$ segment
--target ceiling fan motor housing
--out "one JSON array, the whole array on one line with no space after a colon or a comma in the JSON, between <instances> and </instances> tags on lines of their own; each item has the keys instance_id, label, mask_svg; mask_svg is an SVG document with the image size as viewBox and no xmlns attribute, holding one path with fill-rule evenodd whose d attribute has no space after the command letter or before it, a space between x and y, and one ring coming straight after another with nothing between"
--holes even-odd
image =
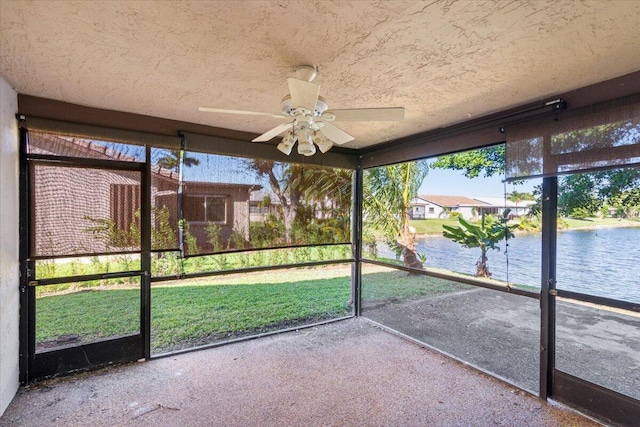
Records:
<instances>
[{"instance_id":1,"label":"ceiling fan motor housing","mask_svg":"<svg viewBox=\"0 0 640 427\"><path fill-rule=\"evenodd\" d=\"M296 108L293 104L291 100L291 96L287 95L282 99L281 104L281 110L284 115L293 117L299 115L304 115L309 114L315 117L319 117L328 109L328 105L324 98L318 96L318 98L314 111L312 112L302 108Z\"/></svg>"}]
</instances>

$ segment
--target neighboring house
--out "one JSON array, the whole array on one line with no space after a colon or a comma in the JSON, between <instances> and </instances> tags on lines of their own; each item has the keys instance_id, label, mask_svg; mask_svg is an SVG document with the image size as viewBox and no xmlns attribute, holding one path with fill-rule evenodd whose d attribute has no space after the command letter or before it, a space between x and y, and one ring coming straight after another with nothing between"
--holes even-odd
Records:
<instances>
[{"instance_id":1,"label":"neighboring house","mask_svg":"<svg viewBox=\"0 0 640 427\"><path fill-rule=\"evenodd\" d=\"M527 215L531 212L531 207L537 202L528 200L516 203L507 199L502 198L482 197L475 197L474 199L487 205L479 207L481 213L496 215L501 215L506 208L510 209L509 216L511 218Z\"/></svg>"},{"instance_id":2,"label":"neighboring house","mask_svg":"<svg viewBox=\"0 0 640 427\"><path fill-rule=\"evenodd\" d=\"M262 222L266 220L267 216L272 215L277 218L280 218L282 213L281 202L277 195L268 190L263 189L251 192L250 200L250 222ZM326 219L334 217L335 211L335 201L328 197L321 200L313 200L310 202L313 209L313 214L316 219ZM291 201L287 196L287 204Z\"/></svg>"},{"instance_id":3,"label":"neighboring house","mask_svg":"<svg viewBox=\"0 0 640 427\"><path fill-rule=\"evenodd\" d=\"M226 248L233 232L243 237L245 241L249 241L250 206L249 202L251 192L262 187L256 185L224 183L190 182L184 182L183 187L183 214L190 227L190 233L196 238L199 245L205 252L212 249L206 230L209 223L214 223L219 226L222 245Z\"/></svg>"},{"instance_id":4,"label":"neighboring house","mask_svg":"<svg viewBox=\"0 0 640 427\"><path fill-rule=\"evenodd\" d=\"M141 206L141 173L136 171L105 169L89 167L61 167L54 164L34 161L31 171L33 187L32 196L33 228L32 255L48 256L55 255L71 255L85 253L106 253L140 249L138 245L126 245L116 236L109 236L109 231L100 235L93 232L111 221L117 230L128 232L133 223L138 221L137 214ZM224 247L233 230L249 239L249 197L251 192L262 187L257 185L193 182L183 182L183 212L185 220L190 223L190 231L203 251L212 249L205 232L207 221L219 224ZM30 138L30 153L106 160L137 161L142 160L111 149L103 143L74 138L35 133ZM179 246L177 241L178 211L178 174L168 169L152 166L151 200L154 212L164 208L168 210L170 227L175 231L168 241L156 243L153 249L175 249ZM158 228L158 217L154 215L152 226Z\"/></svg>"},{"instance_id":5,"label":"neighboring house","mask_svg":"<svg viewBox=\"0 0 640 427\"><path fill-rule=\"evenodd\" d=\"M479 209L487 205L483 202L463 196L429 195L418 195L412 200L410 212L411 219L429 219L440 218L448 216L450 212L456 212L465 218L468 219L478 216Z\"/></svg>"},{"instance_id":6,"label":"neighboring house","mask_svg":"<svg viewBox=\"0 0 640 427\"><path fill-rule=\"evenodd\" d=\"M266 220L267 216L272 215L278 218L280 210L280 202L277 196L268 190L260 189L260 190L251 192L249 205L250 219L251 222L262 222Z\"/></svg>"}]
</instances>

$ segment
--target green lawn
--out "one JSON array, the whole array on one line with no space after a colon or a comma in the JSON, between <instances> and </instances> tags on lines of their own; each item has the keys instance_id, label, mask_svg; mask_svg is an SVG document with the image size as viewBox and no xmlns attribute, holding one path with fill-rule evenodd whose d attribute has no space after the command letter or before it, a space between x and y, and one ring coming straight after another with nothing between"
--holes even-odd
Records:
<instances>
[{"instance_id":1,"label":"green lawn","mask_svg":"<svg viewBox=\"0 0 640 427\"><path fill-rule=\"evenodd\" d=\"M290 325L349 315L350 280L347 276L333 278L304 280L293 283L279 283L257 282L250 284L177 284L169 286L153 286L152 291L152 346L155 351L163 351L285 327ZM137 289L105 289L101 290L86 290L68 294L44 296L37 299L37 324L36 339L37 343L54 340L61 335L77 334L82 342L137 332L139 328L139 293Z\"/></svg>"},{"instance_id":2,"label":"green lawn","mask_svg":"<svg viewBox=\"0 0 640 427\"><path fill-rule=\"evenodd\" d=\"M410 226L415 227L417 234L437 234L442 235L443 230L442 225L448 225L455 226L459 224L457 219L426 219L422 220L410 220L409 222Z\"/></svg>"},{"instance_id":3,"label":"green lawn","mask_svg":"<svg viewBox=\"0 0 640 427\"><path fill-rule=\"evenodd\" d=\"M582 220L570 218L559 218L559 223L566 223L566 229L586 228L610 226L640 226L640 221L635 221L626 219L608 218L590 218ZM410 225L413 226L418 234L435 234L442 235L442 225L448 225L455 226L459 225L457 219L426 219L422 220L410 220Z\"/></svg>"},{"instance_id":4,"label":"green lawn","mask_svg":"<svg viewBox=\"0 0 640 427\"><path fill-rule=\"evenodd\" d=\"M350 266L320 269L299 269L215 277L160 283L152 286L152 350L156 353L174 350L344 316L351 313L350 298ZM99 339L139 332L139 290L101 287L60 294L43 294L37 300L37 322L36 340L42 347L55 346L55 340L63 335L77 335L80 342L89 342ZM366 267L363 280L363 300L368 301L392 301L456 291L468 288L456 283L424 276L412 275L405 272L377 267Z\"/></svg>"},{"instance_id":5,"label":"green lawn","mask_svg":"<svg viewBox=\"0 0 640 427\"><path fill-rule=\"evenodd\" d=\"M433 296L472 288L471 286L423 275L411 274L407 272L388 268L381 272L381 267L373 267L374 273L366 273L370 267L365 267L363 271L362 286L362 298L363 302L398 300L402 300L420 297Z\"/></svg>"},{"instance_id":6,"label":"green lawn","mask_svg":"<svg viewBox=\"0 0 640 427\"><path fill-rule=\"evenodd\" d=\"M640 221L635 221L626 219L610 218L591 218L583 219L565 218L561 219L568 224L568 228L572 229L577 228L604 227L602 226L640 226Z\"/></svg>"},{"instance_id":7,"label":"green lawn","mask_svg":"<svg viewBox=\"0 0 640 427\"><path fill-rule=\"evenodd\" d=\"M159 351L180 348L288 327L348 315L351 311L348 301L350 297L350 279L346 277L338 278L303 280L295 283L262 283L235 285L183 286L155 287L152 291L152 346Z\"/></svg>"}]
</instances>

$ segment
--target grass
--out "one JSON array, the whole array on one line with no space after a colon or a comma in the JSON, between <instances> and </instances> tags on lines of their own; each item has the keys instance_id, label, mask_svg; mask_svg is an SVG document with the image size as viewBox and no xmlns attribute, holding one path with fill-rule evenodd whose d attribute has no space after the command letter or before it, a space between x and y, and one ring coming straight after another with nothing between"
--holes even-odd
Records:
<instances>
[{"instance_id":1,"label":"grass","mask_svg":"<svg viewBox=\"0 0 640 427\"><path fill-rule=\"evenodd\" d=\"M351 312L350 300L350 266L338 266L313 269L296 269L248 274L238 274L182 281L165 282L152 285L152 350L156 353L205 344L347 315ZM77 334L80 343L139 332L139 292L137 288L101 287L60 294L43 294L37 300L37 323L36 340L42 347L55 346L55 340L62 335ZM363 301L393 301L440 294L469 288L461 284L425 276L410 275L406 272L377 267L367 267L363 279Z\"/></svg>"},{"instance_id":2,"label":"grass","mask_svg":"<svg viewBox=\"0 0 640 427\"><path fill-rule=\"evenodd\" d=\"M349 270L343 268L343 275L329 274L321 278L308 278L321 275L322 271L307 273L299 272L277 275L272 281L269 274L247 275L236 282L225 281L218 278L152 286L152 347L155 352L164 351L281 328L290 325L349 315L350 280L347 274ZM95 288L66 294L42 295L37 300L37 322L36 341L47 345L62 335L76 334L82 343L109 337L133 333L139 331L139 290L133 289Z\"/></svg>"},{"instance_id":3,"label":"grass","mask_svg":"<svg viewBox=\"0 0 640 427\"><path fill-rule=\"evenodd\" d=\"M584 219L566 218L562 218L563 221L567 223L569 229L584 228L598 227L611 226L640 226L640 221L636 221L627 219L607 218L590 218Z\"/></svg>"},{"instance_id":4,"label":"grass","mask_svg":"<svg viewBox=\"0 0 640 427\"><path fill-rule=\"evenodd\" d=\"M434 296L443 294L472 288L471 286L423 275L417 275L398 270L386 269L373 273L365 272L371 267L366 267L363 272L362 297L363 302L398 300L410 299L419 297ZM374 270L380 270L380 267L375 267Z\"/></svg>"},{"instance_id":5,"label":"grass","mask_svg":"<svg viewBox=\"0 0 640 427\"><path fill-rule=\"evenodd\" d=\"M93 290L81 290L72 294L56 295L43 297L36 299L36 343L56 339L59 335L76 334L81 336L84 342L106 337L133 333L139 331L139 290L129 289Z\"/></svg>"},{"instance_id":6,"label":"grass","mask_svg":"<svg viewBox=\"0 0 640 427\"><path fill-rule=\"evenodd\" d=\"M189 346L272 330L280 329L289 325L312 322L350 314L350 307L347 303L350 297L350 284L348 278L310 279L294 283L258 283L250 285L224 285L161 287L152 289L152 344L155 349L161 351Z\"/></svg>"},{"instance_id":7,"label":"grass","mask_svg":"<svg viewBox=\"0 0 640 427\"><path fill-rule=\"evenodd\" d=\"M409 222L410 226L415 227L417 234L435 234L442 235L443 230L442 225L448 225L455 226L459 224L457 219L426 219L422 220L410 220Z\"/></svg>"},{"instance_id":8,"label":"grass","mask_svg":"<svg viewBox=\"0 0 640 427\"><path fill-rule=\"evenodd\" d=\"M640 226L640 221L636 221L627 219L607 218L591 218L585 219L563 218L558 219L567 224L566 229L589 228L612 226ZM459 225L457 219L425 219L423 220L410 220L410 225L416 229L417 234L421 234L442 235L443 225L455 226Z\"/></svg>"}]
</instances>

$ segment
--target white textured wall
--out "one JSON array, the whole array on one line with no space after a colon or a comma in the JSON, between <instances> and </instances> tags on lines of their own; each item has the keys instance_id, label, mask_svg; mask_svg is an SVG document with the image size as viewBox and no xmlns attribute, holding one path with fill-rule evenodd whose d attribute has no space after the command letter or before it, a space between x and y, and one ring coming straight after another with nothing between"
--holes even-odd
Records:
<instances>
[{"instance_id":1,"label":"white textured wall","mask_svg":"<svg viewBox=\"0 0 640 427\"><path fill-rule=\"evenodd\" d=\"M17 109L17 93L0 77L0 415L4 412L15 394L19 384L18 376L19 372L18 356L19 352L19 273L18 250L19 243L18 226L19 211L18 213L19 196L18 177L19 173L18 132L15 116Z\"/></svg>"}]
</instances>

